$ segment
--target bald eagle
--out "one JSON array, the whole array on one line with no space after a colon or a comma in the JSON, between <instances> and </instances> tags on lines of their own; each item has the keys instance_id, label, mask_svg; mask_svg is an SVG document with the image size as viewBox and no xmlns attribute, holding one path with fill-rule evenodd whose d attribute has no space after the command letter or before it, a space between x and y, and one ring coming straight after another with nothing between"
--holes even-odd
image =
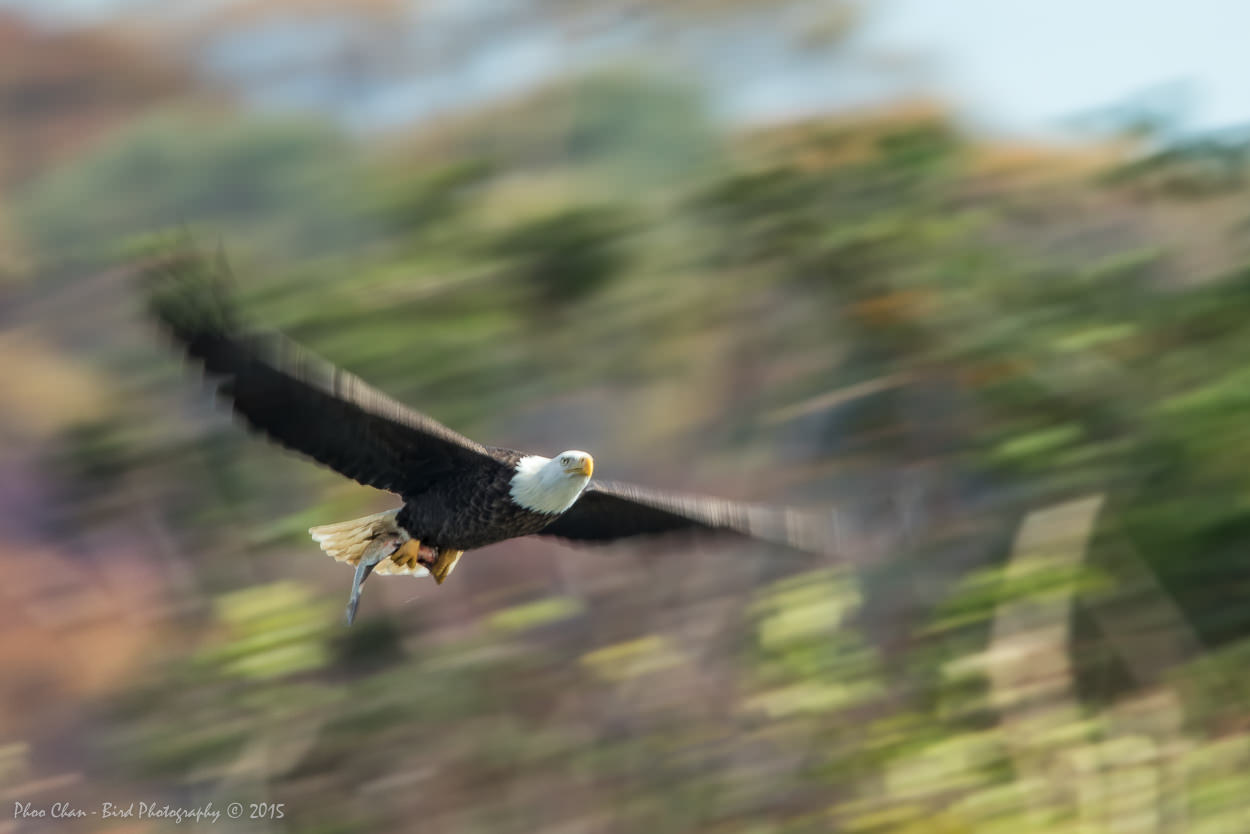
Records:
<instances>
[{"instance_id":1,"label":"bald eagle","mask_svg":"<svg viewBox=\"0 0 1250 834\"><path fill-rule=\"evenodd\" d=\"M201 364L219 392L248 425L274 441L360 483L399 495L403 504L386 512L309 529L312 537L330 557L355 567L346 618L352 624L365 580L372 574L429 576L442 585L464 552L508 539L537 534L582 543L603 543L630 537L692 531L727 533L757 538L816 552L823 552L829 516L649 490L628 484L593 480L594 460L585 450L567 450L551 457L478 443L376 391L361 380L310 355L279 336L243 328L231 301L224 258L208 258L187 247L148 262L143 271L150 312L191 358Z\"/></svg>"}]
</instances>

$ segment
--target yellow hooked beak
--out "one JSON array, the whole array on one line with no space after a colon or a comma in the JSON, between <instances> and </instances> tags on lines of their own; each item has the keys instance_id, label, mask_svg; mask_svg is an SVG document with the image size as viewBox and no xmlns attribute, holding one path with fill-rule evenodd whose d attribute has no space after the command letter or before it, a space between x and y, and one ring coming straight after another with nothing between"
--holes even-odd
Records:
<instances>
[{"instance_id":1,"label":"yellow hooked beak","mask_svg":"<svg viewBox=\"0 0 1250 834\"><path fill-rule=\"evenodd\" d=\"M586 457L579 466L572 470L585 477L590 477L593 472L593 459L589 457Z\"/></svg>"}]
</instances>

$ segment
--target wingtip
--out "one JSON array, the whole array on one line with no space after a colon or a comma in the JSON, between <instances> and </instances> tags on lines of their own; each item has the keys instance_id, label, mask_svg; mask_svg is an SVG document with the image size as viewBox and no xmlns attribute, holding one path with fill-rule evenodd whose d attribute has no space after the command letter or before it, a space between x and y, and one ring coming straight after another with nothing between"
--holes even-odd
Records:
<instances>
[{"instance_id":1,"label":"wingtip","mask_svg":"<svg viewBox=\"0 0 1250 834\"><path fill-rule=\"evenodd\" d=\"M230 291L229 272L189 241L176 240L157 248L138 266L138 285L145 298L148 314L179 342L188 343L201 336L230 334L238 329L238 319Z\"/></svg>"}]
</instances>

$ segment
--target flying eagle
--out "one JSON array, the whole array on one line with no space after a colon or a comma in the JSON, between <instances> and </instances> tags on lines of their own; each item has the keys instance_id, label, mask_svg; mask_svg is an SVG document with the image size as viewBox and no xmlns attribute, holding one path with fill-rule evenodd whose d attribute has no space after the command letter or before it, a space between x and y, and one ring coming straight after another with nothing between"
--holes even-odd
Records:
<instances>
[{"instance_id":1,"label":"flying eagle","mask_svg":"<svg viewBox=\"0 0 1250 834\"><path fill-rule=\"evenodd\" d=\"M551 457L480 444L376 391L357 378L316 358L277 335L244 329L231 302L224 258L210 259L187 247L148 263L143 269L151 314L215 382L218 392L253 429L357 482L399 495L403 505L374 515L309 529L312 537L330 557L356 567L346 614L349 626L354 619L363 584L370 574L431 576L441 585L465 551L534 533L582 543L604 543L630 537L690 531L719 532L755 538L823 553L832 514L753 506L719 499L678 495L620 483L593 481L594 460L586 451L568 450Z\"/></svg>"}]
</instances>

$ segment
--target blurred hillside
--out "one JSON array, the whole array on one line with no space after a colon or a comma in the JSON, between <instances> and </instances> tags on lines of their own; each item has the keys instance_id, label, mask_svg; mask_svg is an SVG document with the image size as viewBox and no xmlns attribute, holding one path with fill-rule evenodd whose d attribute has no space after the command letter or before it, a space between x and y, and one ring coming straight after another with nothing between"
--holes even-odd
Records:
<instances>
[{"instance_id":1,"label":"blurred hillside","mask_svg":"<svg viewBox=\"0 0 1250 834\"><path fill-rule=\"evenodd\" d=\"M1073 150L986 143L925 101L764 125L726 123L700 84L639 61L587 67L396 130L361 134L333 120L260 106L188 45L243 37L337 3L244 4L176 30L132 26L57 34L12 17L0 27L8 70L0 80L0 368L0 572L0 800L19 802L283 803L285 816L245 830L865 832L1236 832L1250 830L1245 658L1250 649L1246 395L1250 307L1246 144L1212 137L1167 146L1147 136ZM823 561L750 543L642 544L587 551L526 539L468 554L447 585L375 579L352 630L340 626L348 572L317 553L305 530L395 503L250 437L214 406L142 317L131 267L148 246L182 230L227 251L247 313L472 437L542 452L588 448L602 477L771 502L835 506L844 529L842 558ZM354 76L314 53L324 77L372 86L405 13L396 3L363 4ZM772 3L707 3L669 28L734 35ZM791 50L836 49L846 19L830 11L823 26L797 24ZM546 10L564 24L620 30L617 4L602 3L596 19ZM145 819L116 826L74 819L75 830L165 831L172 821ZM0 831L65 831L71 822L0 818ZM641 2L631 13L645 34L669 11Z\"/></svg>"}]
</instances>

